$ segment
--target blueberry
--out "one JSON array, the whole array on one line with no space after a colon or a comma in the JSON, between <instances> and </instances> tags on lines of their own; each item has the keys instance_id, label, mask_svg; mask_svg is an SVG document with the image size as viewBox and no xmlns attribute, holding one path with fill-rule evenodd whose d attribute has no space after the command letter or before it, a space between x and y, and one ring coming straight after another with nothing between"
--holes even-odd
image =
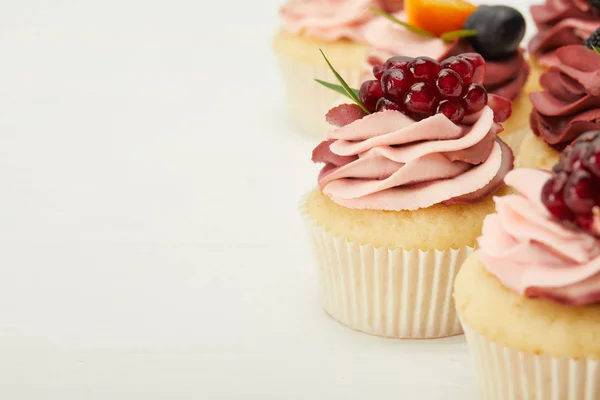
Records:
<instances>
[{"instance_id":1,"label":"blueberry","mask_svg":"<svg viewBox=\"0 0 600 400\"><path fill-rule=\"evenodd\" d=\"M477 35L468 39L475 50L479 53L487 60L498 60L510 57L518 48L525 34L526 27L523 15L517 10L511 7L505 6L480 6L468 19L464 25L464 29L475 30Z\"/></svg>"}]
</instances>

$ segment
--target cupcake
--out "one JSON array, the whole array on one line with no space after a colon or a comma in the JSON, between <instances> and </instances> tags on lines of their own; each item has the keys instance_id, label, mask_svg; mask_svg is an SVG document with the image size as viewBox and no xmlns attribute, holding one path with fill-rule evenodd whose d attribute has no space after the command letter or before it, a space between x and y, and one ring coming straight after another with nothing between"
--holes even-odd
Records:
<instances>
[{"instance_id":1,"label":"cupcake","mask_svg":"<svg viewBox=\"0 0 600 400\"><path fill-rule=\"evenodd\" d=\"M571 45L562 47L553 52L553 56L550 62L550 68L542 74L541 79L542 91L532 93L530 96L533 107L530 120L532 132L527 134L518 155L517 163L520 167L531 168L551 169L558 161L561 151L582 133L591 130L600 129L600 69L600 55L582 45Z\"/></svg>"},{"instance_id":2,"label":"cupcake","mask_svg":"<svg viewBox=\"0 0 600 400\"><path fill-rule=\"evenodd\" d=\"M484 217L494 209L490 195L502 186L503 176L512 168L513 158L510 148L497 137L503 116L509 114L510 102L490 102L492 107L486 105L487 94L481 85L474 86L481 92L469 94L477 103L459 118L453 99L444 99L438 108L432 81L436 80L435 66L429 59L417 58L405 65L416 79L397 83L396 90L407 84L407 95L398 97L399 92L381 91L374 80L354 104L345 104L328 111L327 120L336 127L328 133L328 138L314 149L312 161L325 164L318 178L318 187L304 199L301 206L316 260L324 308L334 319L356 330L375 335L396 338L439 338L463 333L452 302L451 291L455 276L461 264L473 251Z\"/></svg>"},{"instance_id":3,"label":"cupcake","mask_svg":"<svg viewBox=\"0 0 600 400\"><path fill-rule=\"evenodd\" d=\"M572 158L565 156L559 172L554 173L532 169L517 169L506 175L506 182L520 193L496 199L497 213L486 217L479 243L480 249L465 262L456 279L454 297L474 363L481 399L550 399L575 400L600 398L600 280L600 156L600 135L596 134L585 145L588 161L578 165L572 164Z\"/></svg>"},{"instance_id":4,"label":"cupcake","mask_svg":"<svg viewBox=\"0 0 600 400\"><path fill-rule=\"evenodd\" d=\"M516 153L528 128L528 120L531 106L526 94L525 87L528 81L530 68L520 44L525 32L525 19L516 9L505 6L475 6L463 1L447 1L425 2L418 0L406 0L406 12L396 14L391 18L379 18L371 21L364 27L364 36L369 47L368 62L370 68L380 69L383 61L394 56L402 56L413 57L422 55L441 61L456 55L471 52L477 52L483 56L488 66L483 85L490 93L505 97L513 101L513 115L505 123L501 137ZM477 35L469 37L459 37L468 33Z\"/></svg>"},{"instance_id":5,"label":"cupcake","mask_svg":"<svg viewBox=\"0 0 600 400\"><path fill-rule=\"evenodd\" d=\"M339 0L335 1L319 0L291 0L280 9L281 29L274 39L274 47L282 72L293 122L303 132L322 136L326 125L323 116L336 99L336 94L314 83L314 79L329 81L335 78L323 64L318 49L322 49L339 68L350 84L356 85L361 82L362 65L366 57L367 48L364 42L363 31L364 25L376 15L369 8L377 6L393 12L402 7L402 0Z\"/></svg>"},{"instance_id":6,"label":"cupcake","mask_svg":"<svg viewBox=\"0 0 600 400\"><path fill-rule=\"evenodd\" d=\"M530 11L538 31L529 43L528 49L533 61L533 75L538 76L547 68L555 63L554 58L556 50L564 46L580 44L587 38L600 28L600 2L584 0L547 0L544 4L531 6ZM540 88L533 85L532 90L537 90Z\"/></svg>"}]
</instances>

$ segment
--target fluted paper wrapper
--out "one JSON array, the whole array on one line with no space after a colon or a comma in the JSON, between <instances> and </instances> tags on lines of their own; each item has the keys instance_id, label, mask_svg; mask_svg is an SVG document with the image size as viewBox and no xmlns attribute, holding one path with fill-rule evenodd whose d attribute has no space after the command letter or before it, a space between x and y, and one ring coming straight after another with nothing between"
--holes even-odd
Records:
<instances>
[{"instance_id":1,"label":"fluted paper wrapper","mask_svg":"<svg viewBox=\"0 0 600 400\"><path fill-rule=\"evenodd\" d=\"M294 123L302 133L319 138L325 138L327 133L333 128L326 122L325 115L339 99L339 93L325 87L314 81L317 79L332 83L338 84L337 80L324 62L320 65L312 65L288 58L280 54L278 58L284 81L290 113ZM351 88L356 88L360 86L363 73L362 64L354 68L335 68Z\"/></svg>"},{"instance_id":2,"label":"fluted paper wrapper","mask_svg":"<svg viewBox=\"0 0 600 400\"><path fill-rule=\"evenodd\" d=\"M371 244L362 244L327 232L309 217L303 201L301 209L307 228L318 269L318 276L324 308L328 314L341 323L353 329L375 335L393 338L416 339L429 339L453 336L463 333L456 311L452 295L453 283L461 265L474 249L469 247L439 251L435 250L429 251L378 248Z\"/></svg>"},{"instance_id":3,"label":"fluted paper wrapper","mask_svg":"<svg viewBox=\"0 0 600 400\"><path fill-rule=\"evenodd\" d=\"M487 400L525 399L530 400L600 400L600 361L581 358L556 358L546 355L539 355L518 351L490 340L467 325L463 324L468 344L473 358L477 377L480 399Z\"/></svg>"}]
</instances>

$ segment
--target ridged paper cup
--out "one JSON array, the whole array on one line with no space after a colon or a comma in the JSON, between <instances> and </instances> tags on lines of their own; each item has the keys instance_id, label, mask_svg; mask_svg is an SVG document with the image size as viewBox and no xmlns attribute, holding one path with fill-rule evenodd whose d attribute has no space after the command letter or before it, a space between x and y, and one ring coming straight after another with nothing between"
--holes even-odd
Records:
<instances>
[{"instance_id":1,"label":"ridged paper cup","mask_svg":"<svg viewBox=\"0 0 600 400\"><path fill-rule=\"evenodd\" d=\"M306 63L288 57L284 54L278 54L278 60L284 81L288 105L293 122L299 129L304 134L319 138L324 138L331 127L325 120L325 116L332 106L338 102L340 97L338 93L319 84L314 80L317 79L336 84L338 81L325 63L315 64ZM352 89L360 86L363 69L359 64L356 68L335 68Z\"/></svg>"},{"instance_id":2,"label":"ridged paper cup","mask_svg":"<svg viewBox=\"0 0 600 400\"><path fill-rule=\"evenodd\" d=\"M369 334L392 338L415 339L432 339L458 335L463 332L456 312L452 292L455 278L462 263L475 250L470 247L440 251L436 250L429 251L394 249L359 243L348 238L334 235L320 226L308 215L305 199L301 203L300 210L306 225L318 270L318 277L324 310L334 319L351 328Z\"/></svg>"},{"instance_id":3,"label":"ridged paper cup","mask_svg":"<svg viewBox=\"0 0 600 400\"><path fill-rule=\"evenodd\" d=\"M492 341L464 323L463 326L466 337L474 361L480 400L505 400L509 399L520 400L600 400L600 361L583 358L557 358L542 354L525 353Z\"/></svg>"}]
</instances>

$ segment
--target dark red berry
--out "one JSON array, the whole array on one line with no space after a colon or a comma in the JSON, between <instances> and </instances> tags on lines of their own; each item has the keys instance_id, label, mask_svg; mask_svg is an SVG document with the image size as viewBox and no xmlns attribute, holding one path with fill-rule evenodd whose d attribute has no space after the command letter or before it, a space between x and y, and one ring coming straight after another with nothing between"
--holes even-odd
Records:
<instances>
[{"instance_id":1,"label":"dark red berry","mask_svg":"<svg viewBox=\"0 0 600 400\"><path fill-rule=\"evenodd\" d=\"M476 53L464 53L458 57L462 59L468 61L471 65L473 69L472 76L472 83L478 83L482 84L483 83L486 71L486 66L485 59L480 54Z\"/></svg>"},{"instance_id":2,"label":"dark red berry","mask_svg":"<svg viewBox=\"0 0 600 400\"><path fill-rule=\"evenodd\" d=\"M404 105L409 112L416 115L420 119L430 116L437 110L438 100L438 95L433 86L423 82L419 82L414 84L409 90L404 101Z\"/></svg>"},{"instance_id":3,"label":"dark red berry","mask_svg":"<svg viewBox=\"0 0 600 400\"><path fill-rule=\"evenodd\" d=\"M600 203L600 183L587 171L582 169L578 169L571 174L564 188L564 196L565 202L570 209L577 214L591 214L593 209L596 204Z\"/></svg>"},{"instance_id":4,"label":"dark red berry","mask_svg":"<svg viewBox=\"0 0 600 400\"><path fill-rule=\"evenodd\" d=\"M380 98L384 97L384 93L382 89L379 81L375 80L370 80L364 82L361 86L359 94L360 99L367 109L372 112L376 110L376 106L377 102Z\"/></svg>"},{"instance_id":5,"label":"dark red berry","mask_svg":"<svg viewBox=\"0 0 600 400\"><path fill-rule=\"evenodd\" d=\"M385 72L381 79L382 89L387 99L401 103L405 95L414 83L414 80L409 75L409 74L401 70L392 69Z\"/></svg>"},{"instance_id":6,"label":"dark red berry","mask_svg":"<svg viewBox=\"0 0 600 400\"><path fill-rule=\"evenodd\" d=\"M408 68L416 81L425 82L434 82L438 75L441 70L441 66L436 60L426 57L421 57L413 60L408 64Z\"/></svg>"},{"instance_id":7,"label":"dark red berry","mask_svg":"<svg viewBox=\"0 0 600 400\"><path fill-rule=\"evenodd\" d=\"M447 98L459 98L463 93L464 87L463 80L458 73L451 69L443 69L438 75L436 82L436 86L441 96Z\"/></svg>"},{"instance_id":8,"label":"dark red berry","mask_svg":"<svg viewBox=\"0 0 600 400\"><path fill-rule=\"evenodd\" d=\"M582 135L562 152L559 163L554 167L551 179L546 183L542 192L542 201L554 217L578 226L582 229L600 238L600 177L597 173L600 169L600 131L593 131Z\"/></svg>"},{"instance_id":9,"label":"dark red berry","mask_svg":"<svg viewBox=\"0 0 600 400\"><path fill-rule=\"evenodd\" d=\"M373 72L374 76L377 80L381 80L381 79L383 75L386 70L384 66L382 65L375 65L373 68Z\"/></svg>"},{"instance_id":10,"label":"dark red berry","mask_svg":"<svg viewBox=\"0 0 600 400\"><path fill-rule=\"evenodd\" d=\"M561 220L573 218L573 213L565 203L563 194L563 190L567 180L566 174L561 174L550 179L544 186L542 190L542 201L553 216Z\"/></svg>"},{"instance_id":11,"label":"dark red berry","mask_svg":"<svg viewBox=\"0 0 600 400\"><path fill-rule=\"evenodd\" d=\"M449 69L455 71L462 79L467 84L471 83L473 76L473 71L474 69L470 62L460 57L450 57L442 62L441 65L443 69Z\"/></svg>"},{"instance_id":12,"label":"dark red berry","mask_svg":"<svg viewBox=\"0 0 600 400\"><path fill-rule=\"evenodd\" d=\"M412 60L413 62L413 58L409 57L401 56L398 56L388 59L384 65L384 68L387 70L394 69L398 69L403 71L406 72L408 71L408 65Z\"/></svg>"},{"instance_id":13,"label":"dark red berry","mask_svg":"<svg viewBox=\"0 0 600 400\"><path fill-rule=\"evenodd\" d=\"M469 86L466 94L464 98L466 105L468 113L473 113L477 112L481 110L487 105L488 101L488 95L486 89L480 84L474 83Z\"/></svg>"},{"instance_id":14,"label":"dark red berry","mask_svg":"<svg viewBox=\"0 0 600 400\"><path fill-rule=\"evenodd\" d=\"M404 111L401 105L385 98L381 98L377 103L376 107L377 111L386 111L390 110L403 112Z\"/></svg>"},{"instance_id":15,"label":"dark red berry","mask_svg":"<svg viewBox=\"0 0 600 400\"><path fill-rule=\"evenodd\" d=\"M454 101L450 100L444 100L438 105L437 113L441 113L445 115L449 119L456 124L459 124L463 119L465 115L465 108L461 100Z\"/></svg>"}]
</instances>

